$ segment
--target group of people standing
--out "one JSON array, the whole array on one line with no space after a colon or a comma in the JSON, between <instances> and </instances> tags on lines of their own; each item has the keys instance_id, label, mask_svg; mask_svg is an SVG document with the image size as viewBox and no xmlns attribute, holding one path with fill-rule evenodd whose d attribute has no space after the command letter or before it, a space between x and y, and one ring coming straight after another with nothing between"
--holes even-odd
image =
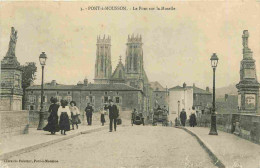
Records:
<instances>
[{"instance_id":1,"label":"group of people standing","mask_svg":"<svg viewBox=\"0 0 260 168\"><path fill-rule=\"evenodd\" d=\"M195 112L194 111L194 107L193 110L189 117L189 123L191 127L193 127L197 125ZM181 113L180 114L181 125L184 126L185 126L185 125L187 118L186 112L185 109L182 109Z\"/></svg>"},{"instance_id":2,"label":"group of people standing","mask_svg":"<svg viewBox=\"0 0 260 168\"><path fill-rule=\"evenodd\" d=\"M50 100L52 104L50 105L49 110L50 114L48 118L48 123L43 129L44 131L48 131L52 133L50 134L54 134L57 132L61 131L61 134L66 135L66 131L70 131L70 125L72 125L72 130L74 130L74 125L76 125L77 130L78 128L78 124L82 123L81 122L79 118L80 113L78 108L76 107L76 103L75 101L71 101L70 104L70 106L68 106L68 102L65 100L61 100L60 103L61 105L56 104L58 103L57 98L53 98L53 96Z\"/></svg>"},{"instance_id":3,"label":"group of people standing","mask_svg":"<svg viewBox=\"0 0 260 168\"><path fill-rule=\"evenodd\" d=\"M70 125L72 125L72 130L74 130L74 125L78 130L78 124L81 124L81 121L79 117L80 113L75 101L71 101L69 104L67 100L61 100L59 106L57 98L52 97L50 100L51 104L48 110L50 114L48 118L48 124L42 129L45 131L49 131L53 135L57 132L61 131L61 134L66 135L66 131L70 131L71 129ZM105 105L103 109L102 111L101 109L101 120L102 126L104 126L105 120L105 115L108 110L109 114L110 124L109 131L112 132L112 126L114 123L114 129L116 132L117 119L119 115L119 111L117 107L113 102L113 100L109 100L109 105ZM88 125L92 125L92 123L93 107L88 103L86 108L85 109L87 120ZM67 105L70 104L70 106Z\"/></svg>"}]
</instances>

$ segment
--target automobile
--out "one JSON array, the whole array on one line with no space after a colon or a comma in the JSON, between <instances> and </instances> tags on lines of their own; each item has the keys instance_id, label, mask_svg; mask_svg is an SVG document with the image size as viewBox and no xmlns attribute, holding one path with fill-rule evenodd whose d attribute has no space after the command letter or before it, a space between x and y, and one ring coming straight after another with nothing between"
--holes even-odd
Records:
<instances>
[{"instance_id":1,"label":"automobile","mask_svg":"<svg viewBox=\"0 0 260 168\"><path fill-rule=\"evenodd\" d=\"M136 115L132 116L132 127L135 123L135 125L139 125L143 124L144 126L144 121L142 117L142 113L137 113L139 114L134 114Z\"/></svg>"}]
</instances>

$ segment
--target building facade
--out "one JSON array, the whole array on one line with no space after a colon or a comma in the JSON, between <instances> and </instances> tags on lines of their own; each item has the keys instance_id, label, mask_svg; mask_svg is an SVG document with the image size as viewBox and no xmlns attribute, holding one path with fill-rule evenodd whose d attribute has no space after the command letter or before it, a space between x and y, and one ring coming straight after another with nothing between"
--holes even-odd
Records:
<instances>
[{"instance_id":1,"label":"building facade","mask_svg":"<svg viewBox=\"0 0 260 168\"><path fill-rule=\"evenodd\" d=\"M44 86L44 106L46 111L49 105L49 101L51 97L57 97L58 100L65 99L69 101L74 100L83 111L88 101L92 103L97 112L109 99L114 99L114 102L123 110L133 110L133 108L143 112L144 116L147 116L153 107L155 99L163 105L166 105L166 93L161 85L159 90L153 87L148 78L144 69L142 42L142 37L137 35L137 36L131 35L133 36L128 36L126 47L125 65L123 64L121 55L117 66L112 73L111 56L111 38L105 36L102 38L98 37L97 40L96 59L95 68L95 76L93 85L89 83L86 78L84 82L80 82L76 85L62 85L58 84L54 81ZM26 89L27 108L31 110L40 110L40 86L31 86Z\"/></svg>"},{"instance_id":2,"label":"building facade","mask_svg":"<svg viewBox=\"0 0 260 168\"><path fill-rule=\"evenodd\" d=\"M85 82L80 82L76 85L61 85L56 83L56 81L52 81L51 83L44 85L44 110L47 111L50 105L50 98L55 97L59 100L64 99L68 101L68 102L72 101L72 100L76 102L77 106L80 110L82 114L88 102L94 107L95 112L99 111L103 108L105 104L108 104L108 100L112 99L121 111L128 111L134 108L141 110L142 103L144 96L142 91L132 87L125 84L92 84L86 83L86 79ZM26 93L27 101L26 105L29 110L40 110L41 96L41 88L38 84L34 86L31 86L26 89Z\"/></svg>"},{"instance_id":3,"label":"building facade","mask_svg":"<svg viewBox=\"0 0 260 168\"><path fill-rule=\"evenodd\" d=\"M168 89L163 87L162 86L158 81L154 81L156 82L150 82L150 84L153 90L152 99L151 98L152 103L152 107L157 107L159 105L161 107L167 106L166 107L168 110L168 97L169 99Z\"/></svg>"},{"instance_id":4,"label":"building facade","mask_svg":"<svg viewBox=\"0 0 260 168\"><path fill-rule=\"evenodd\" d=\"M212 102L212 95L209 91L209 89L207 86L206 90L201 89L195 86L195 84L192 86L188 86L184 83L182 87L181 86L177 86L170 88L169 89L169 112L171 120L174 121L177 116L179 116L180 113L182 109L185 109L188 117L191 114L192 110L193 106L194 107L196 111L201 111L206 109L204 108L208 108L211 106Z\"/></svg>"}]
</instances>

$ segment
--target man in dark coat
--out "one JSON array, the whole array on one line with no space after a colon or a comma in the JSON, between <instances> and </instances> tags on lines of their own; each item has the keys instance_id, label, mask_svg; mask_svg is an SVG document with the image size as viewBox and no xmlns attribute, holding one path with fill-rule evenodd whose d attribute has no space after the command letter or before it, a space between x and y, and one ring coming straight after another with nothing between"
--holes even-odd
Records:
<instances>
[{"instance_id":1,"label":"man in dark coat","mask_svg":"<svg viewBox=\"0 0 260 168\"><path fill-rule=\"evenodd\" d=\"M181 123L184 127L185 125L185 124L187 117L186 113L184 109L183 108L180 114Z\"/></svg>"},{"instance_id":2,"label":"man in dark coat","mask_svg":"<svg viewBox=\"0 0 260 168\"><path fill-rule=\"evenodd\" d=\"M190 117L190 126L193 127L197 125L196 121L196 117L195 113L192 113Z\"/></svg>"},{"instance_id":3,"label":"man in dark coat","mask_svg":"<svg viewBox=\"0 0 260 168\"><path fill-rule=\"evenodd\" d=\"M117 107L110 98L109 102L109 106L107 108L109 111L110 127L109 130L110 128L110 132L112 132L112 126L114 122L114 129L116 132L117 119L119 115L119 112Z\"/></svg>"},{"instance_id":4,"label":"man in dark coat","mask_svg":"<svg viewBox=\"0 0 260 168\"><path fill-rule=\"evenodd\" d=\"M92 123L92 119L93 109L91 105L89 104L91 103L88 103L86 108L85 109L86 114L87 118L88 125L91 125Z\"/></svg>"},{"instance_id":5,"label":"man in dark coat","mask_svg":"<svg viewBox=\"0 0 260 168\"><path fill-rule=\"evenodd\" d=\"M137 112L135 108L134 109L131 114L131 122L132 126L133 126L135 118Z\"/></svg>"}]
</instances>

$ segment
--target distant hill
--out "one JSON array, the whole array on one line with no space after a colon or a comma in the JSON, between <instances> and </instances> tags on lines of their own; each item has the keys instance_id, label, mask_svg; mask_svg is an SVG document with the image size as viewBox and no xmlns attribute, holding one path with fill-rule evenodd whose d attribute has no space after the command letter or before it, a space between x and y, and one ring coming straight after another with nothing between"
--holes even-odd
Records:
<instances>
[{"instance_id":1,"label":"distant hill","mask_svg":"<svg viewBox=\"0 0 260 168\"><path fill-rule=\"evenodd\" d=\"M216 88L216 98L224 98L225 94L233 95L237 95L238 93L238 91L236 87L236 84L232 84L224 87L218 88ZM212 88L211 91L212 93Z\"/></svg>"}]
</instances>

